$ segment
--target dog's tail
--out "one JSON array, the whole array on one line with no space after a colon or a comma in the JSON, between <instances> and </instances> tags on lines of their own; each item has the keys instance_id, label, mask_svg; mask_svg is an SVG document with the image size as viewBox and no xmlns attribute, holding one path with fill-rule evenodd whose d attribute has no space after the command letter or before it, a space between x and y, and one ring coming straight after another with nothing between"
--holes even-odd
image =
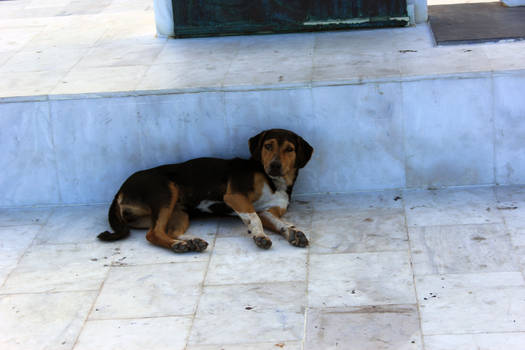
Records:
<instances>
[{"instance_id":1,"label":"dog's tail","mask_svg":"<svg viewBox=\"0 0 525 350\"><path fill-rule=\"evenodd\" d=\"M122 216L118 206L117 199L116 195L113 201L109 210L108 217L111 228L114 230L114 234L108 231L101 232L97 237L101 240L106 241L114 241L126 238L130 234L130 230Z\"/></svg>"}]
</instances>

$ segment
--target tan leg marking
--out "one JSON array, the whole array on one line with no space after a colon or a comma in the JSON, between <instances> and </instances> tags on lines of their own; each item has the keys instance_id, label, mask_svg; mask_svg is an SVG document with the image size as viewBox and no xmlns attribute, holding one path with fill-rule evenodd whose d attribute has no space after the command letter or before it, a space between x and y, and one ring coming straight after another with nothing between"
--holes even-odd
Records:
<instances>
[{"instance_id":1,"label":"tan leg marking","mask_svg":"<svg viewBox=\"0 0 525 350\"><path fill-rule=\"evenodd\" d=\"M168 224L167 234L175 240L171 248L175 252L180 253L192 251L200 252L206 249L209 244L201 238L184 235L190 224L188 214L180 209L175 209L173 212Z\"/></svg>"},{"instance_id":2,"label":"tan leg marking","mask_svg":"<svg viewBox=\"0 0 525 350\"><path fill-rule=\"evenodd\" d=\"M162 246L167 248L171 248L175 241L172 237L168 236L167 231L167 226L170 219L172 215L176 203L178 199L178 190L174 184L170 182L169 187L171 194L171 198L168 207L160 208L157 220L153 224L154 226L150 228L146 235L147 240L156 245Z\"/></svg>"},{"instance_id":3,"label":"tan leg marking","mask_svg":"<svg viewBox=\"0 0 525 350\"><path fill-rule=\"evenodd\" d=\"M308 240L303 232L296 229L295 226L281 219L281 217L284 213L285 209L275 207L268 210L259 213L263 226L268 229L280 234L293 245L299 247L305 247L309 244Z\"/></svg>"},{"instance_id":4,"label":"tan leg marking","mask_svg":"<svg viewBox=\"0 0 525 350\"><path fill-rule=\"evenodd\" d=\"M256 213L249 197L255 197L254 193L246 195L237 193L233 194L228 192L224 196L224 202L232 208L237 214L248 228L248 231L253 234L253 238L257 246L264 249L267 249L271 247L272 243L269 237L265 233L260 218ZM230 186L228 186L229 191Z\"/></svg>"}]
</instances>

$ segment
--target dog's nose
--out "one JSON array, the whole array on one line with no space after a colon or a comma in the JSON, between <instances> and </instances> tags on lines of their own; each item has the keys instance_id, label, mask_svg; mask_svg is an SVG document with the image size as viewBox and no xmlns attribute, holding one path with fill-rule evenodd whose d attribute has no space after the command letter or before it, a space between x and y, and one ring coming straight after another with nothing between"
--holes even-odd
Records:
<instances>
[{"instance_id":1,"label":"dog's nose","mask_svg":"<svg viewBox=\"0 0 525 350\"><path fill-rule=\"evenodd\" d=\"M281 163L277 161L274 161L270 163L270 175L275 176L280 175L282 167L281 168Z\"/></svg>"}]
</instances>

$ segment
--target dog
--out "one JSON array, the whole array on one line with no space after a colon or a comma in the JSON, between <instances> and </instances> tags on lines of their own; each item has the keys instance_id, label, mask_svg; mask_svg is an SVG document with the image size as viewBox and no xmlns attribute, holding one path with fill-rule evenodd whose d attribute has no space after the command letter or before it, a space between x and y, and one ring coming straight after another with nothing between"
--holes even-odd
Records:
<instances>
[{"instance_id":1,"label":"dog","mask_svg":"<svg viewBox=\"0 0 525 350\"><path fill-rule=\"evenodd\" d=\"M281 129L272 129L264 131L249 139L250 159L235 158L230 160L214 158L199 158L176 164L165 165L134 173L123 184L115 196L108 213L109 223L114 232L104 231L97 236L102 241L113 241L125 238L130 234L130 228L148 228L146 239L153 244L170 249L177 253L193 251L200 252L206 249L208 243L200 238L184 235L189 225L190 217L203 213L222 215L238 215L252 235L255 243L260 248L269 249L273 243L265 233L263 228L279 233L291 244L298 247L306 247L309 243L305 234L290 224L281 219L289 204L291 193L300 169L304 167L312 156L313 148L300 136L290 131Z\"/></svg>"}]
</instances>

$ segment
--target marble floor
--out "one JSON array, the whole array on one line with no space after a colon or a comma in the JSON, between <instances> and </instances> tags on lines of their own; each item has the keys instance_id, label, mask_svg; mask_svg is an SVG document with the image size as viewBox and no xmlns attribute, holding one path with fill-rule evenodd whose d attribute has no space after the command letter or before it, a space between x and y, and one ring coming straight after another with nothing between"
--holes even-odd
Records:
<instances>
[{"instance_id":1,"label":"marble floor","mask_svg":"<svg viewBox=\"0 0 525 350\"><path fill-rule=\"evenodd\" d=\"M287 219L309 234L311 245L306 249L295 248L274 234L272 249L265 251L256 247L237 218L212 218L193 221L188 233L207 239L210 247L203 253L176 254L151 245L145 240L143 231L136 231L126 240L110 243L96 241L96 233L106 229L106 206L0 209L0 348L4 350L83 349L110 350L123 349L174 350L319 349L521 350L525 341L525 282L524 278L525 228L525 186L477 187L436 190L411 190L329 195L299 196L292 202Z\"/></svg>"},{"instance_id":2,"label":"marble floor","mask_svg":"<svg viewBox=\"0 0 525 350\"><path fill-rule=\"evenodd\" d=\"M403 28L313 33L186 39L169 39L156 37L152 0L13 0L0 2L0 101L23 101L77 98L81 95L128 96L159 93L248 89L257 88L320 86L339 84L360 84L364 82L424 79L446 76L466 76L521 70L525 69L525 42L507 42L472 45L436 47L429 27L425 24Z\"/></svg>"}]
</instances>

